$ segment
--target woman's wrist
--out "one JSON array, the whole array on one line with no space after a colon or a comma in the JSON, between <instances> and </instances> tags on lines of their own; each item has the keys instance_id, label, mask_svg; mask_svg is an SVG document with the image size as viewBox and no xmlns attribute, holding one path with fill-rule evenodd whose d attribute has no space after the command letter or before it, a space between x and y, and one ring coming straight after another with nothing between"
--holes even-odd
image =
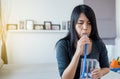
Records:
<instances>
[{"instance_id":1,"label":"woman's wrist","mask_svg":"<svg viewBox=\"0 0 120 79\"><path fill-rule=\"evenodd\" d=\"M81 52L76 50L75 55L79 57L81 56Z\"/></svg>"},{"instance_id":2,"label":"woman's wrist","mask_svg":"<svg viewBox=\"0 0 120 79\"><path fill-rule=\"evenodd\" d=\"M100 70L100 78L104 76L104 72L103 74L102 70Z\"/></svg>"},{"instance_id":3,"label":"woman's wrist","mask_svg":"<svg viewBox=\"0 0 120 79\"><path fill-rule=\"evenodd\" d=\"M109 68L102 68L101 71L101 77L102 77L108 73L109 72Z\"/></svg>"}]
</instances>

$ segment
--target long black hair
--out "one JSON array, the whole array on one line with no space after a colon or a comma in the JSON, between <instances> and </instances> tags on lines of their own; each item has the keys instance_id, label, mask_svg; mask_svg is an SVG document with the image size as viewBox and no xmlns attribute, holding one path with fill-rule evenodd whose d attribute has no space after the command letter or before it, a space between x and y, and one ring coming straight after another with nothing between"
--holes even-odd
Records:
<instances>
[{"instance_id":1,"label":"long black hair","mask_svg":"<svg viewBox=\"0 0 120 79\"><path fill-rule=\"evenodd\" d=\"M73 51L75 51L77 42L79 38L75 29L75 26L78 20L81 13L84 13L89 20L91 24L92 29L89 37L90 38L93 40L101 40L101 38L100 38L98 33L96 19L95 14L92 8L87 5L83 4L81 5L79 5L74 8L72 12L70 22L70 26L69 31L67 35L64 39L69 39L70 40L70 44Z\"/></svg>"}]
</instances>

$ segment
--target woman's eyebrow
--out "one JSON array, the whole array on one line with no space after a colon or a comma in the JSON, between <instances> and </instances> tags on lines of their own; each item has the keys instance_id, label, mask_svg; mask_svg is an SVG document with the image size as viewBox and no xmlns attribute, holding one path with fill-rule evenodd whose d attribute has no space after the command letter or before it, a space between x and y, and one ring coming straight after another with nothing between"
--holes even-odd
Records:
<instances>
[{"instance_id":1,"label":"woman's eyebrow","mask_svg":"<svg viewBox=\"0 0 120 79\"><path fill-rule=\"evenodd\" d=\"M85 20L80 20L82 19L78 20L78 22L83 22Z\"/></svg>"},{"instance_id":2,"label":"woman's eyebrow","mask_svg":"<svg viewBox=\"0 0 120 79\"><path fill-rule=\"evenodd\" d=\"M84 22L84 20L80 19L79 18L78 22ZM91 22L89 20L86 22Z\"/></svg>"}]
</instances>

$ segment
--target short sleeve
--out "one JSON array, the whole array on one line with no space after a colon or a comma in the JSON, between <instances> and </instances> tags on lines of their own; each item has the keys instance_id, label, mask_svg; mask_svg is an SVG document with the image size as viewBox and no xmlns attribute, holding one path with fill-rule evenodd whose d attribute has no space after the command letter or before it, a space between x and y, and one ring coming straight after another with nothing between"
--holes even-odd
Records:
<instances>
[{"instance_id":1,"label":"short sleeve","mask_svg":"<svg viewBox=\"0 0 120 79\"><path fill-rule=\"evenodd\" d=\"M67 48L67 42L63 40L60 40L56 45L56 55L58 67L60 76L62 76L63 73L67 66L69 65L70 61Z\"/></svg>"},{"instance_id":2,"label":"short sleeve","mask_svg":"<svg viewBox=\"0 0 120 79\"><path fill-rule=\"evenodd\" d=\"M100 58L99 56L100 60L99 58L100 63L100 67L103 68L107 67L108 69L109 67L109 66L108 53L106 47L104 43L103 42L100 46Z\"/></svg>"}]
</instances>

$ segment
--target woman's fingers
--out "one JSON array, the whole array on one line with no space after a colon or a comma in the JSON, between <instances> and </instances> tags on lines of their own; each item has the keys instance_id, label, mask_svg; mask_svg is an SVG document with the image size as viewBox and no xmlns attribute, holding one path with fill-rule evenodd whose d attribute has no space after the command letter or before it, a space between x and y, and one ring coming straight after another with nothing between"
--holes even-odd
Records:
<instances>
[{"instance_id":1,"label":"woman's fingers","mask_svg":"<svg viewBox=\"0 0 120 79\"><path fill-rule=\"evenodd\" d=\"M85 43L89 44L90 43L90 39L86 36L82 36L79 41L80 41L84 44L87 44Z\"/></svg>"},{"instance_id":2,"label":"woman's fingers","mask_svg":"<svg viewBox=\"0 0 120 79\"><path fill-rule=\"evenodd\" d=\"M90 39L86 36L82 36L77 42L76 52L80 53L80 55L83 55L84 53L84 48L85 44L89 44L88 45L91 43Z\"/></svg>"},{"instance_id":3,"label":"woman's fingers","mask_svg":"<svg viewBox=\"0 0 120 79\"><path fill-rule=\"evenodd\" d=\"M101 72L100 69L94 69L91 73L92 78L96 79L101 78L102 74L101 76Z\"/></svg>"}]
</instances>

